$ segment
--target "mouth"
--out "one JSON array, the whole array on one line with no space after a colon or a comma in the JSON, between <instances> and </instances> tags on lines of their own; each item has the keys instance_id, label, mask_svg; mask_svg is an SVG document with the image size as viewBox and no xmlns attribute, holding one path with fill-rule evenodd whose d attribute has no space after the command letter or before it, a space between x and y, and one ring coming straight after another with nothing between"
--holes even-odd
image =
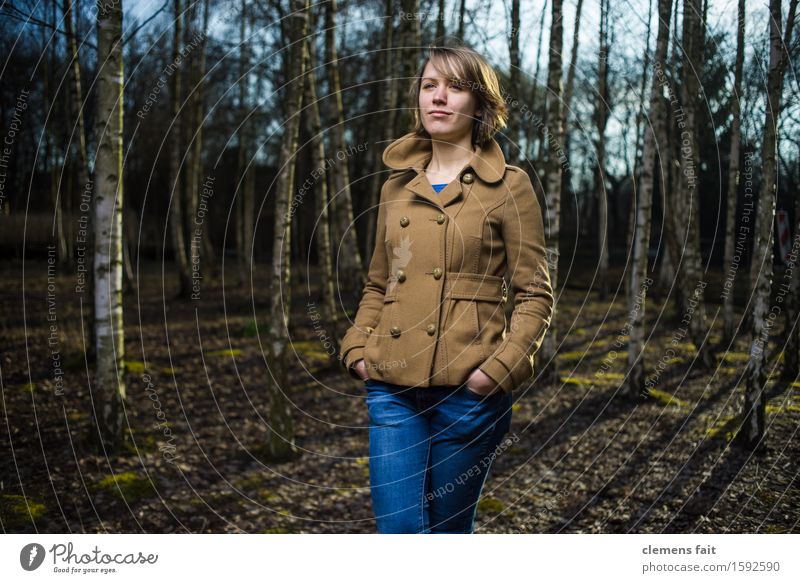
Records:
<instances>
[{"instance_id":1,"label":"mouth","mask_svg":"<svg viewBox=\"0 0 800 583\"><path fill-rule=\"evenodd\" d=\"M429 115L436 117L443 117L451 115L451 112L449 112L442 110L434 110L429 112Z\"/></svg>"}]
</instances>

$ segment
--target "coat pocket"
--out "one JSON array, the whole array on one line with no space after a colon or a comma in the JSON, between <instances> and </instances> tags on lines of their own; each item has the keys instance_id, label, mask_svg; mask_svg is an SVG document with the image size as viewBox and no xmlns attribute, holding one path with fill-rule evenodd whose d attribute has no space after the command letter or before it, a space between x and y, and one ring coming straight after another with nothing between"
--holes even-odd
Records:
<instances>
[{"instance_id":1,"label":"coat pocket","mask_svg":"<svg viewBox=\"0 0 800 583\"><path fill-rule=\"evenodd\" d=\"M391 293L384 296L383 306L377 327L373 331L369 336L365 344L364 351L364 359L367 367L371 369L378 368L381 362L390 360L393 346L391 334L391 328L393 324L394 311L396 300L396 293Z\"/></svg>"},{"instance_id":2,"label":"coat pocket","mask_svg":"<svg viewBox=\"0 0 800 583\"><path fill-rule=\"evenodd\" d=\"M503 296L503 281L500 277L470 273L448 273L447 290L445 295L447 299L445 325L443 331L443 336L447 345L448 357L467 351L472 353L479 352L481 360L487 356L487 351L494 341L497 334L501 334L504 327L504 313L502 308Z\"/></svg>"}]
</instances>

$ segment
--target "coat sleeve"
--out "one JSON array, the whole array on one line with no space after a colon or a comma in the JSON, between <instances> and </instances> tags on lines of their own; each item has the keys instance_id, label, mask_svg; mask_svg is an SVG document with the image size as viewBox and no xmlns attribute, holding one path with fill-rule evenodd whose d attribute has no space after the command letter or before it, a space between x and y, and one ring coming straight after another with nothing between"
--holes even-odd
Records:
<instances>
[{"instance_id":1,"label":"coat sleeve","mask_svg":"<svg viewBox=\"0 0 800 583\"><path fill-rule=\"evenodd\" d=\"M522 170L515 170L509 182L509 193L505 204L502 228L507 260L507 271L514 300L514 306L506 336L496 350L478 367L508 393L533 377L533 356L540 346L551 319L553 311L553 295L546 256L542 212L528 174Z\"/></svg>"},{"instance_id":2,"label":"coat sleeve","mask_svg":"<svg viewBox=\"0 0 800 583\"><path fill-rule=\"evenodd\" d=\"M363 357L364 347L371 331L377 327L383 308L389 269L385 246L386 217L384 195L387 183L383 184L380 197L376 227L375 245L370 263L367 279L352 326L346 332L341 343L339 361L353 378L361 380L352 365Z\"/></svg>"}]
</instances>

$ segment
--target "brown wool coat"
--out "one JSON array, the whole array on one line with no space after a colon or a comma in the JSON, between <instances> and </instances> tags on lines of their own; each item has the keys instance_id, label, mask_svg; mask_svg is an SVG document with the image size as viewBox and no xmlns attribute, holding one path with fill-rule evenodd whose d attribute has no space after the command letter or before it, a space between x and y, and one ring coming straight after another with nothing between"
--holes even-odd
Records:
<instances>
[{"instance_id":1,"label":"brown wool coat","mask_svg":"<svg viewBox=\"0 0 800 583\"><path fill-rule=\"evenodd\" d=\"M494 138L483 148L478 148L457 177L437 195L424 172L432 154L430 139L411 132L391 143L383 152L383 162L394 170L382 187L378 212L376 242L366 283L354 321L341 341L340 361L353 378L360 379L351 365L363 357L370 378L400 385L418 387L462 384L477 366L507 392L533 378L533 354L538 350L552 315L553 297L545 254L542 212L529 177L522 169L506 164L502 151ZM509 295L504 275L509 281L515 308L507 326L504 307Z\"/></svg>"}]
</instances>

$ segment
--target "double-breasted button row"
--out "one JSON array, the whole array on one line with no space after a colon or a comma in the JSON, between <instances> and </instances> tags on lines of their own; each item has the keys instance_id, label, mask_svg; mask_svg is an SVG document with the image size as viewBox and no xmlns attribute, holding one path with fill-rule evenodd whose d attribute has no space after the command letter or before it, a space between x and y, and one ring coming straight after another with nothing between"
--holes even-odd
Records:
<instances>
[{"instance_id":1,"label":"double-breasted button row","mask_svg":"<svg viewBox=\"0 0 800 583\"><path fill-rule=\"evenodd\" d=\"M445 222L445 215L441 213L440 212L437 216L436 220L437 224L441 225L442 224Z\"/></svg>"},{"instance_id":2,"label":"double-breasted button row","mask_svg":"<svg viewBox=\"0 0 800 583\"><path fill-rule=\"evenodd\" d=\"M468 184L472 184L474 181L474 176L471 172L467 172L462 175L461 179L463 183Z\"/></svg>"},{"instance_id":3,"label":"double-breasted button row","mask_svg":"<svg viewBox=\"0 0 800 583\"><path fill-rule=\"evenodd\" d=\"M439 279L441 278L442 274L443 273L441 268L437 267L435 268L434 268L432 273L434 278L438 280Z\"/></svg>"},{"instance_id":4,"label":"double-breasted button row","mask_svg":"<svg viewBox=\"0 0 800 583\"><path fill-rule=\"evenodd\" d=\"M426 330L426 331L429 336L433 336L435 334L436 330L436 326L432 323L431 323L427 325Z\"/></svg>"},{"instance_id":5,"label":"double-breasted button row","mask_svg":"<svg viewBox=\"0 0 800 583\"><path fill-rule=\"evenodd\" d=\"M410 219L406 216L402 216L404 217L401 217L399 222L400 222L401 227L405 228L406 227L410 224Z\"/></svg>"},{"instance_id":6,"label":"double-breasted button row","mask_svg":"<svg viewBox=\"0 0 800 583\"><path fill-rule=\"evenodd\" d=\"M396 273L397 281L403 283L406 279L406 275L404 271L400 269L398 269Z\"/></svg>"},{"instance_id":7,"label":"double-breasted button row","mask_svg":"<svg viewBox=\"0 0 800 583\"><path fill-rule=\"evenodd\" d=\"M391 336L396 338L400 336L401 332L399 326L392 326L389 331L390 331Z\"/></svg>"}]
</instances>

